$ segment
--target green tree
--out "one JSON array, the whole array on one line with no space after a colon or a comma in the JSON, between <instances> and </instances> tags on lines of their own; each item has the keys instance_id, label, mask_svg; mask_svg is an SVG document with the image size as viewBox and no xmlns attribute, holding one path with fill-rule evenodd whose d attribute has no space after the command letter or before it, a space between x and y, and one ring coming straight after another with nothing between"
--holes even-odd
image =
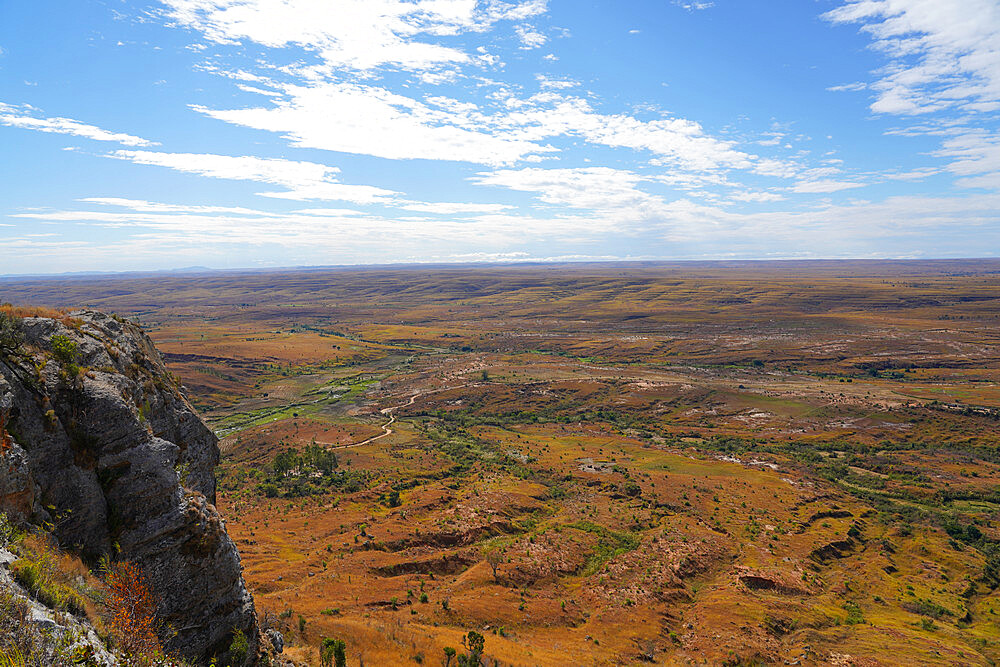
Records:
<instances>
[{"instance_id":1,"label":"green tree","mask_svg":"<svg viewBox=\"0 0 1000 667\"><path fill-rule=\"evenodd\" d=\"M491 567L494 579L499 584L498 570L499 566L504 562L504 555L500 548L494 548L492 549L485 549L483 552L484 558Z\"/></svg>"},{"instance_id":2,"label":"green tree","mask_svg":"<svg viewBox=\"0 0 1000 667\"><path fill-rule=\"evenodd\" d=\"M280 477L285 477L295 466L297 456L295 450L287 450L278 454L273 461L272 466L274 473Z\"/></svg>"},{"instance_id":3,"label":"green tree","mask_svg":"<svg viewBox=\"0 0 1000 667\"><path fill-rule=\"evenodd\" d=\"M466 636L466 645L468 649L468 655L466 659L466 665L473 667L477 667L480 665L482 656L485 648L485 637L481 634L475 631L470 631Z\"/></svg>"},{"instance_id":4,"label":"green tree","mask_svg":"<svg viewBox=\"0 0 1000 667\"><path fill-rule=\"evenodd\" d=\"M444 652L446 659L445 667L449 667L452 659L457 653L456 649L452 647L445 647Z\"/></svg>"},{"instance_id":5,"label":"green tree","mask_svg":"<svg viewBox=\"0 0 1000 667\"><path fill-rule=\"evenodd\" d=\"M321 663L324 667L346 667L346 642L340 639L324 638L322 642L320 651Z\"/></svg>"}]
</instances>

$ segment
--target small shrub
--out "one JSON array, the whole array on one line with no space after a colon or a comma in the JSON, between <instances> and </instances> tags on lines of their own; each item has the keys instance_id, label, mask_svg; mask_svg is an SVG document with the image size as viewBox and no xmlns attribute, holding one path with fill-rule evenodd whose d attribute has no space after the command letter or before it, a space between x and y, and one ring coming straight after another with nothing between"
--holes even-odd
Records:
<instances>
[{"instance_id":1,"label":"small shrub","mask_svg":"<svg viewBox=\"0 0 1000 667\"><path fill-rule=\"evenodd\" d=\"M78 356L78 348L77 343L66 336L59 334L52 337L50 342L51 350L54 359L62 365L74 364Z\"/></svg>"},{"instance_id":2,"label":"small shrub","mask_svg":"<svg viewBox=\"0 0 1000 667\"><path fill-rule=\"evenodd\" d=\"M851 602L847 602L842 606L847 612L847 616L845 620L845 624L852 625L861 624L865 622L862 611L857 604Z\"/></svg>"},{"instance_id":3,"label":"small shrub","mask_svg":"<svg viewBox=\"0 0 1000 667\"><path fill-rule=\"evenodd\" d=\"M246 661L249 651L249 643L245 634L241 629L236 629L233 635L233 639L230 645L229 650L231 661L234 666L243 665Z\"/></svg>"},{"instance_id":4,"label":"small shrub","mask_svg":"<svg viewBox=\"0 0 1000 667\"><path fill-rule=\"evenodd\" d=\"M23 342L24 337L21 328L20 318L11 315L5 312L0 312L0 352L16 352Z\"/></svg>"},{"instance_id":5,"label":"small shrub","mask_svg":"<svg viewBox=\"0 0 1000 667\"><path fill-rule=\"evenodd\" d=\"M130 562L118 562L108 568L106 579L108 590L106 600L111 634L117 644L134 660L143 661L153 660L162 653L156 631L156 601L139 566Z\"/></svg>"}]
</instances>

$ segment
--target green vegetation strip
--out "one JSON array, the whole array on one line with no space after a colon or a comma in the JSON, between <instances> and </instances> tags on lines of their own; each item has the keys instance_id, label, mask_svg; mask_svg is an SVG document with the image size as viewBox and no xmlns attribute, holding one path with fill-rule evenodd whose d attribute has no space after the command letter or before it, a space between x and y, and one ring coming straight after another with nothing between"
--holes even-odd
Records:
<instances>
[{"instance_id":1,"label":"green vegetation strip","mask_svg":"<svg viewBox=\"0 0 1000 667\"><path fill-rule=\"evenodd\" d=\"M609 561L618 556L638 548L640 541L639 535L629 532L618 532L588 521L578 521L565 526L569 528L594 534L598 537L598 543L595 550L587 560L582 572L583 576L589 576L597 572Z\"/></svg>"},{"instance_id":2,"label":"green vegetation strip","mask_svg":"<svg viewBox=\"0 0 1000 667\"><path fill-rule=\"evenodd\" d=\"M370 378L362 380L350 380L333 383L338 386L348 386L344 393L336 395L329 395L329 389L325 388L311 390L307 395L320 395L326 393L327 397L307 402L301 402L235 413L214 421L213 428L217 436L221 438L251 428L272 422L317 412L321 406L352 400L360 395L372 384L379 380Z\"/></svg>"}]
</instances>

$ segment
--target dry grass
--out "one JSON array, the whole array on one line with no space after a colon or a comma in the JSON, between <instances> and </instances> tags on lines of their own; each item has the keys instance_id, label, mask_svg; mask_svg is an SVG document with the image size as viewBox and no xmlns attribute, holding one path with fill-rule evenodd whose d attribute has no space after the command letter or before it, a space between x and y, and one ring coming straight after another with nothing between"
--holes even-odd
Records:
<instances>
[{"instance_id":1,"label":"dry grass","mask_svg":"<svg viewBox=\"0 0 1000 667\"><path fill-rule=\"evenodd\" d=\"M985 552L998 544L999 434L992 409L1000 407L1000 281L997 262L792 263L406 269L218 275L208 284L174 276L140 281L72 281L57 295L51 285L11 286L16 298L65 305L86 302L141 315L197 402L228 430L219 501L260 608L285 618L288 654L314 663L323 637L346 639L349 659L367 664L443 664L444 650L472 628L486 634L486 655L509 665L607 664L766 661L983 664L1000 659L1000 595L984 583ZM392 406L398 406L392 435L366 446L338 451L342 467L369 475L366 489L300 498L265 498L258 490L261 474L277 452L317 441L340 447L378 432ZM504 550L496 579L480 553L485 545ZM983 538L946 534L947 521L976 528ZM396 488L403 505L390 508L385 498Z\"/></svg>"},{"instance_id":2,"label":"dry grass","mask_svg":"<svg viewBox=\"0 0 1000 667\"><path fill-rule=\"evenodd\" d=\"M81 321L76 318L70 317L66 309L53 308L40 306L16 306L8 303L4 303L0 305L0 313L16 318L29 318L34 317L58 320L68 327L78 327Z\"/></svg>"},{"instance_id":3,"label":"dry grass","mask_svg":"<svg viewBox=\"0 0 1000 667\"><path fill-rule=\"evenodd\" d=\"M69 612L87 619L99 629L103 627L96 605L101 599L101 583L77 557L60 550L50 535L40 533L26 535L16 542L15 551L19 558L11 566L12 576L26 589L43 604L53 609Z\"/></svg>"}]
</instances>

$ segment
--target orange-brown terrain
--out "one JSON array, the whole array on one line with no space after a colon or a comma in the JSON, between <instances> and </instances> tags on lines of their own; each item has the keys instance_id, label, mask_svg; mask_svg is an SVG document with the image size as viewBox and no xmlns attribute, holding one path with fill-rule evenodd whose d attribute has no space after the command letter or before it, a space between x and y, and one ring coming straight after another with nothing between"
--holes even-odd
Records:
<instances>
[{"instance_id":1,"label":"orange-brown terrain","mask_svg":"<svg viewBox=\"0 0 1000 667\"><path fill-rule=\"evenodd\" d=\"M464 654L463 638L470 630L484 634L486 658L500 665L759 664L993 664L1000 659L1000 347L1000 260L959 261L616 264L414 267L0 281L0 299L18 304L98 308L140 320L222 441L219 502L264 623L285 633L287 657L316 666L323 637L344 639L351 665L446 664L445 646Z\"/></svg>"}]
</instances>

